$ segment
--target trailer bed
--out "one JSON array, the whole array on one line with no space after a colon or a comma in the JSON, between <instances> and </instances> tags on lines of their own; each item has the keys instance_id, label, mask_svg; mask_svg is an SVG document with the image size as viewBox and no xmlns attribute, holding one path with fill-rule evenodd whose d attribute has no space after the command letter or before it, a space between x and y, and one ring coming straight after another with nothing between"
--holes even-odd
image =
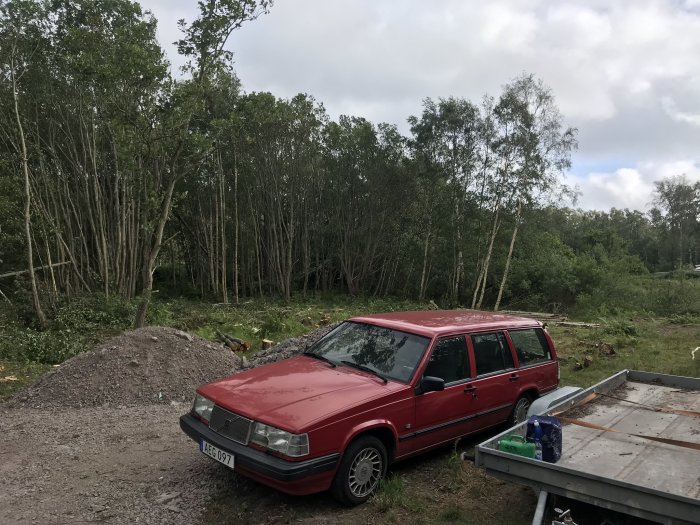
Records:
<instances>
[{"instance_id":1,"label":"trailer bed","mask_svg":"<svg viewBox=\"0 0 700 525\"><path fill-rule=\"evenodd\" d=\"M507 434L525 433L525 423L477 446L476 463L496 475L543 490L635 516L663 523L700 523L700 451L637 437L631 434L659 437L696 443L700 442L700 418L682 414L655 411L643 406L615 399L610 396L645 405L700 412L700 379L625 370L551 409L549 413L556 413L582 402L594 392L601 394L593 400L564 412L562 416L612 429L618 432L604 431L563 423L563 455L556 465L497 451L497 442Z\"/></svg>"}]
</instances>

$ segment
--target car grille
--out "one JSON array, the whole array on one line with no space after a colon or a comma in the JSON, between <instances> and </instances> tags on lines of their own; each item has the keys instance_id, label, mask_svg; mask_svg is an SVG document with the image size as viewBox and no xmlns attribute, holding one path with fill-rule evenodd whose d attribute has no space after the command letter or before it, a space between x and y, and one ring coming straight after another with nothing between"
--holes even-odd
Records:
<instances>
[{"instance_id":1,"label":"car grille","mask_svg":"<svg viewBox=\"0 0 700 525\"><path fill-rule=\"evenodd\" d=\"M215 405L210 418L209 428L215 432L236 442L244 445L248 444L253 421L242 416L226 410L220 407Z\"/></svg>"}]
</instances>

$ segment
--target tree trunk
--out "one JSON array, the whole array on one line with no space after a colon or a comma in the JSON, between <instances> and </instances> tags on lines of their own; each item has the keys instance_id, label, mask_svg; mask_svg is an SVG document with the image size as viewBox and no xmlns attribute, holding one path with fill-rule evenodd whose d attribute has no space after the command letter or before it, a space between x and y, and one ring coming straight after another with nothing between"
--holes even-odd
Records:
<instances>
[{"instance_id":1,"label":"tree trunk","mask_svg":"<svg viewBox=\"0 0 700 525\"><path fill-rule=\"evenodd\" d=\"M424 301L426 292L427 284L427 278L426 274L428 255L429 244L430 234L430 223L428 224L429 229L427 233L425 238L422 269L420 284L419 297L419 301Z\"/></svg>"},{"instance_id":2,"label":"tree trunk","mask_svg":"<svg viewBox=\"0 0 700 525\"><path fill-rule=\"evenodd\" d=\"M24 179L24 191L25 195L24 212L24 229L26 244L26 251L28 271L30 278L33 305L40 328L43 330L47 327L47 320L42 308L38 292L34 270L31 225L31 192L28 161L28 157L24 133L19 112L18 102L18 98L14 68L14 61L12 58L10 66L10 71L12 83L14 110L20 141L21 161Z\"/></svg>"},{"instance_id":3,"label":"tree trunk","mask_svg":"<svg viewBox=\"0 0 700 525\"><path fill-rule=\"evenodd\" d=\"M166 190L165 196L161 208L161 212L154 237L153 244L150 250L148 250L148 245L144 244L144 252L142 272L143 284L143 288L141 300L137 309L134 325L135 328L140 328L144 325L147 310L151 300L153 283L153 272L155 269L155 263L160 250L165 225L169 216L173 193L177 178L173 175Z\"/></svg>"},{"instance_id":4,"label":"tree trunk","mask_svg":"<svg viewBox=\"0 0 700 525\"><path fill-rule=\"evenodd\" d=\"M494 244L499 228L499 207L495 211L494 219L491 236L488 249L485 258L482 270L482 274L479 279L480 283L480 291L478 284L474 294L474 298L476 297L478 292L478 299L475 305L476 309L480 309L482 304L485 291L488 272ZM474 299L473 300L474 305Z\"/></svg>"},{"instance_id":5,"label":"tree trunk","mask_svg":"<svg viewBox=\"0 0 700 525\"><path fill-rule=\"evenodd\" d=\"M238 173L237 166L235 162L236 159L234 155L234 195L233 199L234 209L234 245L233 264L234 294L234 300L235 304L239 303L239 265L238 261L239 255L238 256L239 246L239 228L238 205Z\"/></svg>"},{"instance_id":6,"label":"tree trunk","mask_svg":"<svg viewBox=\"0 0 700 525\"><path fill-rule=\"evenodd\" d=\"M515 242L520 224L521 212L521 206L519 203L516 217L516 221L514 227L504 270L496 302L494 306L494 311L498 311L508 276Z\"/></svg>"}]
</instances>

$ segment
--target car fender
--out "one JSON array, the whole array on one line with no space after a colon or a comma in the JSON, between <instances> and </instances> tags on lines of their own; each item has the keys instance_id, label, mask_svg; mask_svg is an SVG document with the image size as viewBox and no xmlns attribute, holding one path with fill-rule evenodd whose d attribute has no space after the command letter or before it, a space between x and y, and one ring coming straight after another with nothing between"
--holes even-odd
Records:
<instances>
[{"instance_id":1,"label":"car fender","mask_svg":"<svg viewBox=\"0 0 700 525\"><path fill-rule=\"evenodd\" d=\"M534 381L520 385L517 396L514 400L514 402L523 395L523 393L530 391L534 391L538 397L542 393Z\"/></svg>"},{"instance_id":2,"label":"car fender","mask_svg":"<svg viewBox=\"0 0 700 525\"><path fill-rule=\"evenodd\" d=\"M386 429L390 431L393 437L393 444L395 447L398 442L398 433L394 425L391 421L384 419L374 419L376 420L365 421L353 427L347 435L342 446L343 452L351 442L358 436L368 431L376 429Z\"/></svg>"}]
</instances>

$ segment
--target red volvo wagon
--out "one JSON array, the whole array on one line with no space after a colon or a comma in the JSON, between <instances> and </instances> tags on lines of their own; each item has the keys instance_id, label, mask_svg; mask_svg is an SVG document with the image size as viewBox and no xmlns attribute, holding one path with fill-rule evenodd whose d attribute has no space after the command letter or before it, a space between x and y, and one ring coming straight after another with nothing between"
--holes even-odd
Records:
<instances>
[{"instance_id":1,"label":"red volvo wagon","mask_svg":"<svg viewBox=\"0 0 700 525\"><path fill-rule=\"evenodd\" d=\"M243 475L287 493L301 495L330 489L338 500L348 505L361 504L375 491L389 464L505 422L522 422L533 399L558 387L558 363L551 337L537 320L479 311L458 310L377 314L353 318L341 324L299 356L255 368L198 388L192 410L180 418L181 429L199 444L200 451Z\"/></svg>"}]
</instances>

